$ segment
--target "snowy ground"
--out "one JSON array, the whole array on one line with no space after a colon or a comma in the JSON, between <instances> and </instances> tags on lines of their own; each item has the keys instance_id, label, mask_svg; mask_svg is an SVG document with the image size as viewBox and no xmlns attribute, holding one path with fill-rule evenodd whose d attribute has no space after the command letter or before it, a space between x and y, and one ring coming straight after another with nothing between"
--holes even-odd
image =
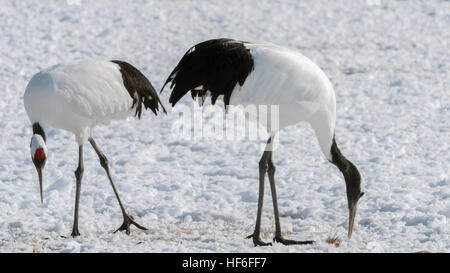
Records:
<instances>
[{"instance_id":1,"label":"snowy ground","mask_svg":"<svg viewBox=\"0 0 450 273\"><path fill-rule=\"evenodd\" d=\"M0 252L413 252L425 250L433 252L450 252L450 52L450 1L277 1L273 0L223 1L114 1L12 1L2 1L0 12L0 148ZM113 175L126 207L138 222L149 228L148 233L132 228L131 236L113 232L122 222L119 207L93 149L85 147L85 168L80 210L80 237L71 239L75 190L74 173L77 163L77 146L71 134L57 129L48 132L49 159L44 176L44 204L40 205L37 176L29 152L31 128L23 106L24 89L31 76L40 69L62 62L90 58L123 59L139 67L158 89L184 52L197 42L216 37L229 37L252 41L266 41L298 49L321 66L335 86L337 101L337 140L344 154L356 164L366 179L366 195L361 199L352 240L346 238L348 215L343 178L337 169L325 160L309 125L302 124L284 129L279 136L280 148L274 153L282 230L286 237L301 240L315 240L316 244L308 246L275 246L255 248L245 237L253 232L257 203L259 146L264 140L216 141L212 140L186 141L170 134L175 119L167 102L169 91L160 95L170 115L156 117L148 111L143 117L96 128L92 134L109 158ZM270 191L267 185L262 226L264 241L272 240L274 228ZM324 240L335 234L343 240L339 247L328 244ZM191 101L187 96L181 103L191 107Z\"/></svg>"}]
</instances>

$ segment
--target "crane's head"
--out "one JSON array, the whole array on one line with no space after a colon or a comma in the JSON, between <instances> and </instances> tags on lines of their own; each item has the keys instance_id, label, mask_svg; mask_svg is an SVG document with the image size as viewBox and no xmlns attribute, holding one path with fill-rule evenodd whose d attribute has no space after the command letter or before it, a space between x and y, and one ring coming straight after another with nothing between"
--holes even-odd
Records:
<instances>
[{"instance_id":1,"label":"crane's head","mask_svg":"<svg viewBox=\"0 0 450 273\"><path fill-rule=\"evenodd\" d=\"M347 198L348 202L349 216L348 237L351 238L355 218L357 209L357 205L359 200L364 194L364 186L365 184L363 179L355 165L351 162L347 160L347 167L345 171L343 171L344 176L346 184Z\"/></svg>"},{"instance_id":2,"label":"crane's head","mask_svg":"<svg viewBox=\"0 0 450 273\"><path fill-rule=\"evenodd\" d=\"M43 195L42 182L43 170L45 166L47 158L47 149L44 138L40 135L38 134L34 134L31 139L31 145L30 143L31 153L31 157L34 164L38 173L40 189L41 201L42 204L43 202Z\"/></svg>"},{"instance_id":3,"label":"crane's head","mask_svg":"<svg viewBox=\"0 0 450 273\"><path fill-rule=\"evenodd\" d=\"M346 185L347 198L349 211L348 237L351 238L352 233L357 209L357 205L359 200L364 194L364 190L365 184L363 179L355 165L342 155L336 144L334 137L333 137L331 150L330 152L332 157L330 162L337 166L344 176Z\"/></svg>"}]
</instances>

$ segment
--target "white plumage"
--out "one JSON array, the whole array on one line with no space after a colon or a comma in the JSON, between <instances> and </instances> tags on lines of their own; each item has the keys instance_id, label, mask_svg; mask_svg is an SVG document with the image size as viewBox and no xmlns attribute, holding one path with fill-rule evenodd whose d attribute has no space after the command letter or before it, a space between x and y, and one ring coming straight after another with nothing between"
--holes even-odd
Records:
<instances>
[{"instance_id":1,"label":"white plumage","mask_svg":"<svg viewBox=\"0 0 450 273\"><path fill-rule=\"evenodd\" d=\"M249 75L242 86L237 83L231 95L230 104L247 106L252 105L277 105L279 109L279 129L304 121L308 121L314 129L323 153L328 160L332 161L330 151L334 132L336 112L335 94L332 85L322 70L309 59L297 51L271 44L246 44L253 58L254 69ZM272 131L268 134L273 135L277 131ZM269 114L270 118L270 107L268 107Z\"/></svg>"},{"instance_id":2,"label":"white plumage","mask_svg":"<svg viewBox=\"0 0 450 273\"><path fill-rule=\"evenodd\" d=\"M99 124L107 124L112 120L118 120L133 116L132 99L124 85L119 65L109 61L95 60L90 60L71 64L60 64L41 71L33 76L26 88L24 99L25 108L32 124L38 121L44 128L49 126L66 130L74 133L79 144L85 143L90 135L90 129Z\"/></svg>"}]
</instances>

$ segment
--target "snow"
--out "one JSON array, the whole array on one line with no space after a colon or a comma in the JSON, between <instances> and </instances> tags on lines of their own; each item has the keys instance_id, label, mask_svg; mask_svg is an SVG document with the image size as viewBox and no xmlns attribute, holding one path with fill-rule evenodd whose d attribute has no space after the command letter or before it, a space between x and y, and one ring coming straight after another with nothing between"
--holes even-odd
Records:
<instances>
[{"instance_id":1,"label":"snow","mask_svg":"<svg viewBox=\"0 0 450 273\"><path fill-rule=\"evenodd\" d=\"M0 186L0 252L415 252L419 251L450 252L450 145L450 74L450 2L446 1L292 1L271 0L153 1L11 1L3 1L0 13L0 89L3 95L0 104ZM120 210L106 176L93 149L86 146L80 206L80 238L71 238L75 190L75 175L78 149L73 134L52 128L47 134L48 160L44 174L44 205L40 204L37 174L30 158L30 139L32 132L23 104L23 96L27 83L36 72L56 64L92 58L125 60L140 68L158 90L186 50L200 41L220 37L228 37L250 41L265 41L297 49L320 66L330 79L336 92L337 106L336 139L343 153L358 166L366 181L366 192L360 201L352 239L346 238L348 214L343 177L336 168L325 160L310 125L302 123L286 128L279 134L279 146L274 155L282 232L287 238L316 241L314 245L255 247L245 236L252 234L256 216L258 181L258 163L265 140L216 140L212 138L187 140L171 133L179 117L171 114L167 89L160 96L170 114L154 116L149 110L138 120L119 121L93 129L93 137L108 157L113 177L125 206L137 222L150 229L145 232L132 227L131 235L113 232L122 222ZM274 231L273 209L267 182L262 221L262 240L271 241ZM326 243L327 237L336 235L343 240L339 247ZM187 95L179 104L192 108L192 101Z\"/></svg>"}]
</instances>

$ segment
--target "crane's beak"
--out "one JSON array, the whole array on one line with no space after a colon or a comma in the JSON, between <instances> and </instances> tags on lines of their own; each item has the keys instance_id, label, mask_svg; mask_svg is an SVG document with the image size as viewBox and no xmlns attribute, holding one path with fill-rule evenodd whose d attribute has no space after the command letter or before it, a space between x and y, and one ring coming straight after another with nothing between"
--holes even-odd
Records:
<instances>
[{"instance_id":1,"label":"crane's beak","mask_svg":"<svg viewBox=\"0 0 450 273\"><path fill-rule=\"evenodd\" d=\"M360 192L362 193L359 193L358 197L355 198L356 195L352 195L348 200L349 214L349 221L348 232L348 236L349 240L351 238L354 225L355 218L357 210L357 205L359 200L364 194L364 192Z\"/></svg>"},{"instance_id":2,"label":"crane's beak","mask_svg":"<svg viewBox=\"0 0 450 273\"><path fill-rule=\"evenodd\" d=\"M43 184L42 180L43 182L42 173L42 168L40 167L35 168L37 169L39 179L40 193L41 200L41 204L43 204Z\"/></svg>"},{"instance_id":3,"label":"crane's beak","mask_svg":"<svg viewBox=\"0 0 450 273\"><path fill-rule=\"evenodd\" d=\"M354 223L355 218L357 209L357 201L350 205L349 208L349 219L348 232L348 236L349 240L351 238L353 229Z\"/></svg>"}]
</instances>

